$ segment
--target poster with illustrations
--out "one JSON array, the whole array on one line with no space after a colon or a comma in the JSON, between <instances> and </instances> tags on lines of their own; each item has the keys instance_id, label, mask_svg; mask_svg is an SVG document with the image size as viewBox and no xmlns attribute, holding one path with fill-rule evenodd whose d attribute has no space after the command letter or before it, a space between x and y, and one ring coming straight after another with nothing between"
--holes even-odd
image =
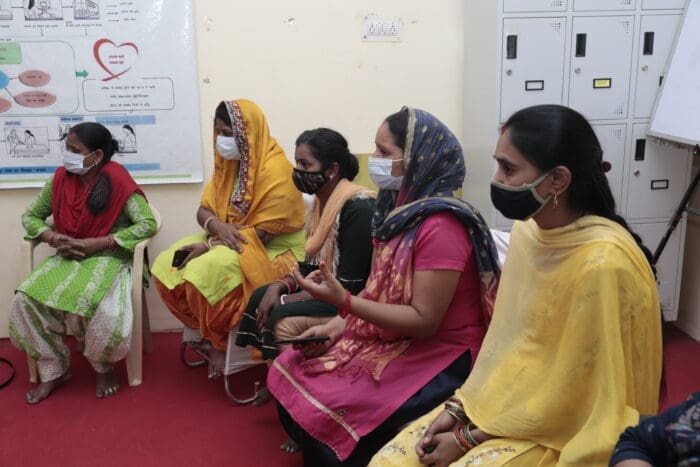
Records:
<instances>
[{"instance_id":1,"label":"poster with illustrations","mask_svg":"<svg viewBox=\"0 0 700 467\"><path fill-rule=\"evenodd\" d=\"M0 188L36 187L42 185L61 163L65 147L64 140L72 125L87 121L96 121L108 127L119 144L113 159L125 166L139 183L182 183L202 181L202 167L193 16L193 0L171 1L135 0L0 0Z\"/></svg>"}]
</instances>

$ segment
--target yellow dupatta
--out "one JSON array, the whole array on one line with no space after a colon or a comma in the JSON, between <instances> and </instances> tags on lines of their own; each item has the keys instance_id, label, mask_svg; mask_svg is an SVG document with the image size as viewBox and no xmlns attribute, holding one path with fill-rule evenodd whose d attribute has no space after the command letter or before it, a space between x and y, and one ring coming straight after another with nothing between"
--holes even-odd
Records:
<instances>
[{"instance_id":1,"label":"yellow dupatta","mask_svg":"<svg viewBox=\"0 0 700 467\"><path fill-rule=\"evenodd\" d=\"M330 268L330 272L335 275L339 259L336 244L337 239L338 217L343 207L347 201L355 197L376 198L376 193L363 186L355 184L343 178L337 184L330 196L322 212L319 200L315 196L314 201L308 216L306 231L307 239L305 245L306 260L318 265L323 260Z\"/></svg>"},{"instance_id":2,"label":"yellow dupatta","mask_svg":"<svg viewBox=\"0 0 700 467\"><path fill-rule=\"evenodd\" d=\"M303 228L305 216L303 198L292 182L292 167L283 150L271 135L263 111L253 102L242 98L231 102L226 102L241 157L241 161L227 160L216 154L213 177L205 189L201 199L201 205L215 213L218 218L226 222L246 226L240 230L249 242L238 256L244 296L249 297L253 290L276 279L267 250L255 233L254 227L277 235L298 232ZM216 131L213 138L215 149Z\"/></svg>"},{"instance_id":3,"label":"yellow dupatta","mask_svg":"<svg viewBox=\"0 0 700 467\"><path fill-rule=\"evenodd\" d=\"M533 220L515 225L496 301L494 316L472 373L457 393L472 421L485 432L502 438L493 439L470 451L465 458L495 459L496 466L510 460L513 465L533 465L533 457L518 455L528 450L541 452L540 465L569 465L606 466L619 435L625 428L638 422L640 413L656 413L662 362L661 322L659 302L654 277L647 261L628 232L618 224L598 216L586 216L566 227L541 231Z\"/></svg>"}]
</instances>

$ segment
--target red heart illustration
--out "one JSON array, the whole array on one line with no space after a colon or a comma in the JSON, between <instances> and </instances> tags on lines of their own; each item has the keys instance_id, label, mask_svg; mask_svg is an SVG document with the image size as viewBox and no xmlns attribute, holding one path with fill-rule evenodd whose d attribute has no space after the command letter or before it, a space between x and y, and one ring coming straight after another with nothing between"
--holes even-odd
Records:
<instances>
[{"instance_id":1,"label":"red heart illustration","mask_svg":"<svg viewBox=\"0 0 700 467\"><path fill-rule=\"evenodd\" d=\"M109 76L101 80L104 81L108 81L112 79L117 78L131 69L131 66L125 69L120 69L125 65L124 54L115 53L108 55L107 63L104 62L100 54L100 48L105 45L111 45L115 50L124 47L134 48L133 49L138 56L139 51L138 47L132 42L128 42L117 45L112 41L108 39L101 39L94 43L93 54L98 64ZM119 72L112 71L111 67L116 67Z\"/></svg>"}]
</instances>

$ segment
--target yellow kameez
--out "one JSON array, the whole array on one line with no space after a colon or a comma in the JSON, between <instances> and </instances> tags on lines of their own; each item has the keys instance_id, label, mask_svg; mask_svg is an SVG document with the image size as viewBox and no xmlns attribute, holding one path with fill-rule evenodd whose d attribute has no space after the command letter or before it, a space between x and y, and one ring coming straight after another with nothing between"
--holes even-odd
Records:
<instances>
[{"instance_id":1,"label":"yellow kameez","mask_svg":"<svg viewBox=\"0 0 700 467\"><path fill-rule=\"evenodd\" d=\"M484 432L497 437L474 448L452 465L573 466L606 466L620 433L628 426L638 423L640 413L651 414L657 411L662 362L661 319L659 302L653 273L646 259L629 233L618 224L598 216L586 216L571 224L558 229L541 230L533 220L515 223L497 297L494 315L475 366L467 381L456 393L471 420ZM371 466L420 465L414 447L426 427L443 409L439 408L414 422L376 455Z\"/></svg>"}]
</instances>

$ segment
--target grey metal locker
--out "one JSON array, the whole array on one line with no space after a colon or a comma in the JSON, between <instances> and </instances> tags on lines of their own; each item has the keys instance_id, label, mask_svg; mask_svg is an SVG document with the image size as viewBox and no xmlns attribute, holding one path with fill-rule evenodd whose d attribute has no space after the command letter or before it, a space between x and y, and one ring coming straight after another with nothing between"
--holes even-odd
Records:
<instances>
[{"instance_id":1,"label":"grey metal locker","mask_svg":"<svg viewBox=\"0 0 700 467\"><path fill-rule=\"evenodd\" d=\"M684 9L686 4L686 0L642 0L642 10L651 10L674 9Z\"/></svg>"},{"instance_id":2,"label":"grey metal locker","mask_svg":"<svg viewBox=\"0 0 700 467\"><path fill-rule=\"evenodd\" d=\"M634 16L612 16L608 17L574 17L571 49L571 64L569 90L569 105L578 110L591 120L622 119L627 117L634 21Z\"/></svg>"},{"instance_id":3,"label":"grey metal locker","mask_svg":"<svg viewBox=\"0 0 700 467\"><path fill-rule=\"evenodd\" d=\"M509 13L541 12L546 12L567 11L567 0L503 0L503 11Z\"/></svg>"},{"instance_id":4,"label":"grey metal locker","mask_svg":"<svg viewBox=\"0 0 700 467\"><path fill-rule=\"evenodd\" d=\"M617 205L618 213L624 206L622 205L624 164L626 145L626 125L620 124L618 125L593 125L594 130L603 150L603 160L608 161L611 165L611 170L606 173L607 177Z\"/></svg>"},{"instance_id":5,"label":"grey metal locker","mask_svg":"<svg viewBox=\"0 0 700 467\"><path fill-rule=\"evenodd\" d=\"M630 145L631 154L629 159L628 176L628 194L626 210L626 216L631 219L649 219L670 218L673 214L675 207L682 197L690 178L691 157L688 149L670 144L663 144L652 138L646 139L647 124L634 124Z\"/></svg>"},{"instance_id":6,"label":"grey metal locker","mask_svg":"<svg viewBox=\"0 0 700 467\"><path fill-rule=\"evenodd\" d=\"M634 10L636 7L636 0L574 0L574 11L607 11L630 10Z\"/></svg>"},{"instance_id":7,"label":"grey metal locker","mask_svg":"<svg viewBox=\"0 0 700 467\"><path fill-rule=\"evenodd\" d=\"M677 260L682 253L681 239L685 237L685 220L672 234L656 266L656 278L659 296L665 320L673 321L677 319L678 310L677 306L680 289L680 282L682 274L682 262ZM642 238L643 242L653 253L667 229L667 223L651 223L639 224L630 223L631 229Z\"/></svg>"},{"instance_id":8,"label":"grey metal locker","mask_svg":"<svg viewBox=\"0 0 700 467\"><path fill-rule=\"evenodd\" d=\"M634 118L651 118L655 101L662 82L665 71L673 46L682 15L645 15L641 17L640 38L639 44L636 89L634 105Z\"/></svg>"},{"instance_id":9,"label":"grey metal locker","mask_svg":"<svg viewBox=\"0 0 700 467\"><path fill-rule=\"evenodd\" d=\"M566 20L562 18L510 18L503 21L503 42L501 68L501 98L500 121L504 122L515 111L528 106L540 104L562 104L563 88Z\"/></svg>"}]
</instances>

